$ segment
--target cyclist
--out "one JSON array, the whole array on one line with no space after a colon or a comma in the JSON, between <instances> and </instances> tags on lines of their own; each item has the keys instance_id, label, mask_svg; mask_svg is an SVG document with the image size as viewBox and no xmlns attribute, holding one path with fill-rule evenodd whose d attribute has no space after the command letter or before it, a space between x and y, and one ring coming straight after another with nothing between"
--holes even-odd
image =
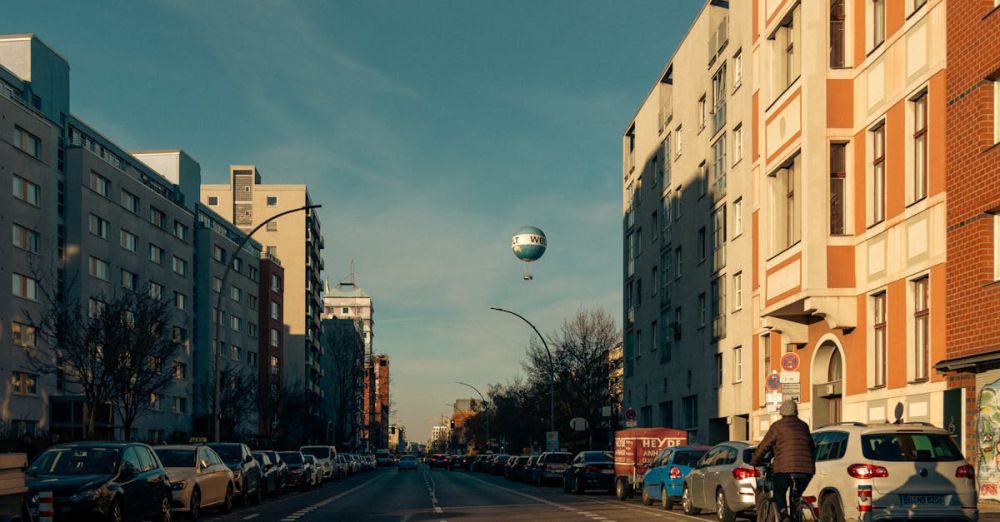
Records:
<instances>
[{"instance_id":1,"label":"cyclist","mask_svg":"<svg viewBox=\"0 0 1000 522\"><path fill-rule=\"evenodd\" d=\"M791 520L788 510L787 494L791 488L792 498L800 498L815 473L814 444L808 425L798 418L797 403L791 400L785 400L780 407L781 419L772 424L763 439L755 450L750 462L750 466L758 466L763 456L773 450L773 458L771 462L773 473L773 488L776 508L782 522Z\"/></svg>"}]
</instances>

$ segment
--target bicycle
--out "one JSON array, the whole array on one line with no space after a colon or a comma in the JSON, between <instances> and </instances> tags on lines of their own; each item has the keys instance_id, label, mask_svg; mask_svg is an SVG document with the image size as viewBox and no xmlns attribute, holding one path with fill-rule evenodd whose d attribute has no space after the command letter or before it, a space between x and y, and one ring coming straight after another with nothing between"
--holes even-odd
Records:
<instances>
[{"instance_id":1,"label":"bicycle","mask_svg":"<svg viewBox=\"0 0 1000 522\"><path fill-rule=\"evenodd\" d=\"M757 522L782 522L774 501L773 479L773 472L769 464L759 467L759 475L755 492L755 513ZM814 497L788 495L791 497L788 503L791 522L811 522L819 520L818 514L814 505L816 501ZM792 476L792 486L789 491L801 491L794 476Z\"/></svg>"}]
</instances>

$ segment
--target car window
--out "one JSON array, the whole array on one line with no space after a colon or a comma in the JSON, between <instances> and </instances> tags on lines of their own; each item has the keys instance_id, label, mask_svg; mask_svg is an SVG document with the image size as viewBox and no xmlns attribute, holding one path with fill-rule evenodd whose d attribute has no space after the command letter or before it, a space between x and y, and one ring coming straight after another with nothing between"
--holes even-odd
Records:
<instances>
[{"instance_id":1,"label":"car window","mask_svg":"<svg viewBox=\"0 0 1000 522\"><path fill-rule=\"evenodd\" d=\"M673 458L672 463L673 465L693 467L705 454L705 451L678 451L672 453ZM670 462L669 459L664 461L664 463Z\"/></svg>"},{"instance_id":2,"label":"car window","mask_svg":"<svg viewBox=\"0 0 1000 522\"><path fill-rule=\"evenodd\" d=\"M233 444L221 444L210 446L219 456L221 460L227 463L237 463L241 462L243 456L241 447Z\"/></svg>"},{"instance_id":3,"label":"car window","mask_svg":"<svg viewBox=\"0 0 1000 522\"><path fill-rule=\"evenodd\" d=\"M815 460L818 462L830 460L837 460L841 458L845 455L849 438L849 433L840 431L828 431L814 434L815 452Z\"/></svg>"},{"instance_id":4,"label":"car window","mask_svg":"<svg viewBox=\"0 0 1000 522\"><path fill-rule=\"evenodd\" d=\"M703 458L700 463L703 466L709 466L714 465L714 462L721 452L723 448L719 447L711 449Z\"/></svg>"},{"instance_id":5,"label":"car window","mask_svg":"<svg viewBox=\"0 0 1000 522\"><path fill-rule=\"evenodd\" d=\"M183 468L194 467L195 463L195 451L191 449L175 448L159 448L155 450L164 466L168 468Z\"/></svg>"},{"instance_id":6,"label":"car window","mask_svg":"<svg viewBox=\"0 0 1000 522\"><path fill-rule=\"evenodd\" d=\"M142 463L138 454L136 451L135 447L128 447L125 452L123 458L123 465L127 463L133 466L137 470L142 471Z\"/></svg>"},{"instance_id":7,"label":"car window","mask_svg":"<svg viewBox=\"0 0 1000 522\"><path fill-rule=\"evenodd\" d=\"M136 448L143 466L142 468L144 472L150 471L159 468L159 463L157 459L149 448L138 446Z\"/></svg>"},{"instance_id":8,"label":"car window","mask_svg":"<svg viewBox=\"0 0 1000 522\"><path fill-rule=\"evenodd\" d=\"M330 452L329 448L325 447L303 447L300 451L304 454L311 455L317 458L330 458Z\"/></svg>"},{"instance_id":9,"label":"car window","mask_svg":"<svg viewBox=\"0 0 1000 522\"><path fill-rule=\"evenodd\" d=\"M731 464L735 463L737 452L735 448L727 446L719 448L720 450L715 457L710 465L715 466L731 465Z\"/></svg>"},{"instance_id":10,"label":"car window","mask_svg":"<svg viewBox=\"0 0 1000 522\"><path fill-rule=\"evenodd\" d=\"M867 459L881 461L932 462L961 460L963 457L949 435L932 433L880 433L874 434L862 435L861 440L863 454Z\"/></svg>"},{"instance_id":11,"label":"car window","mask_svg":"<svg viewBox=\"0 0 1000 522\"><path fill-rule=\"evenodd\" d=\"M211 448L206 448L203 449L208 456L208 458L210 465L222 465L223 461L216 451Z\"/></svg>"},{"instance_id":12,"label":"car window","mask_svg":"<svg viewBox=\"0 0 1000 522\"><path fill-rule=\"evenodd\" d=\"M56 476L71 475L112 474L116 472L118 459L120 452L118 448L84 447L72 447L47 450L33 461L27 472L36 475L52 475Z\"/></svg>"},{"instance_id":13,"label":"car window","mask_svg":"<svg viewBox=\"0 0 1000 522\"><path fill-rule=\"evenodd\" d=\"M566 463L570 461L572 455L560 453L549 454L546 460L547 463Z\"/></svg>"}]
</instances>

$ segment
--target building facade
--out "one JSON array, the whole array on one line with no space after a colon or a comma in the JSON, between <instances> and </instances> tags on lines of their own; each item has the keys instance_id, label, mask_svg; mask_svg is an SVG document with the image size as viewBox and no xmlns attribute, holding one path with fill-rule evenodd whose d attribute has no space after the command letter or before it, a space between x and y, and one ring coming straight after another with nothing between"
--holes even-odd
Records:
<instances>
[{"instance_id":1,"label":"building facade","mask_svg":"<svg viewBox=\"0 0 1000 522\"><path fill-rule=\"evenodd\" d=\"M288 329L283 320L284 270L279 259L273 254L262 252L259 264L260 277L258 294L261 302L259 313L260 335L259 340L260 368L258 390L258 399L260 403L260 433L265 439L272 440L279 436L282 432L276 410L281 393L284 388L283 370L284 366L284 340L288 334Z\"/></svg>"},{"instance_id":2,"label":"building facade","mask_svg":"<svg viewBox=\"0 0 1000 522\"><path fill-rule=\"evenodd\" d=\"M323 363L324 372L323 387L326 392L324 403L324 414L331 423L331 439L344 450L348 451L365 446L363 423L363 401L365 357L364 349L365 345L362 335L362 323L354 319L333 317L325 315L322 324L322 342L325 352Z\"/></svg>"},{"instance_id":3,"label":"building facade","mask_svg":"<svg viewBox=\"0 0 1000 522\"><path fill-rule=\"evenodd\" d=\"M373 357L373 363L375 378L374 384L376 399L373 410L374 414L372 423L373 445L375 449L388 448L389 432L389 418L391 405L390 382L390 359L388 355L378 354Z\"/></svg>"}]
</instances>

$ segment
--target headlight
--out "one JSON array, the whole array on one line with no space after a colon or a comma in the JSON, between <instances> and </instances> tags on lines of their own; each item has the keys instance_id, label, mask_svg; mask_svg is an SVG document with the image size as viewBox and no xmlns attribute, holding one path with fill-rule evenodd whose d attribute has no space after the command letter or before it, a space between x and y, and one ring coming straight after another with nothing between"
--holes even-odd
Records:
<instances>
[{"instance_id":1,"label":"headlight","mask_svg":"<svg viewBox=\"0 0 1000 522\"><path fill-rule=\"evenodd\" d=\"M179 491L183 490L187 488L187 481L183 481L173 482L171 485L172 490L175 491Z\"/></svg>"},{"instance_id":2,"label":"headlight","mask_svg":"<svg viewBox=\"0 0 1000 522\"><path fill-rule=\"evenodd\" d=\"M68 501L73 503L78 502L90 500L94 500L98 495L98 489L91 489L76 494L68 498Z\"/></svg>"}]
</instances>

